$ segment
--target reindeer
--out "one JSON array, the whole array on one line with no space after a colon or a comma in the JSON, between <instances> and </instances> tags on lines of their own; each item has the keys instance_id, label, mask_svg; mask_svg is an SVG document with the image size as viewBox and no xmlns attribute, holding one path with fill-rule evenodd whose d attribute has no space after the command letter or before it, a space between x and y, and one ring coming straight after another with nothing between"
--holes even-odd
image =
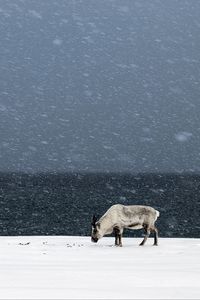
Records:
<instances>
[{"instance_id":1,"label":"reindeer","mask_svg":"<svg viewBox=\"0 0 200 300\"><path fill-rule=\"evenodd\" d=\"M145 235L143 240L140 244L140 246L144 245L151 232L155 233L154 234L154 245L158 246L158 231L154 224L157 219L160 215L158 211L151 207L150 206L132 205L127 206L119 204L115 204L109 208L105 214L98 220L94 214L92 221L92 226L91 241L97 243L99 239L105 235L110 234L114 231L115 239L115 245L122 247L122 235L124 228L133 229L133 230L138 229L145 229Z\"/></svg>"}]
</instances>

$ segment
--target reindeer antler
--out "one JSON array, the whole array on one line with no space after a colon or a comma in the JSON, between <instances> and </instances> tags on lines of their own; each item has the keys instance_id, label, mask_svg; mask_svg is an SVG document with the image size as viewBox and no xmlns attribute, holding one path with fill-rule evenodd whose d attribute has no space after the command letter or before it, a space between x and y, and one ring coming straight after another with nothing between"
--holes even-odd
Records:
<instances>
[{"instance_id":1,"label":"reindeer antler","mask_svg":"<svg viewBox=\"0 0 200 300\"><path fill-rule=\"evenodd\" d=\"M94 214L92 220L92 223L91 223L94 228L96 226L97 218Z\"/></svg>"}]
</instances>

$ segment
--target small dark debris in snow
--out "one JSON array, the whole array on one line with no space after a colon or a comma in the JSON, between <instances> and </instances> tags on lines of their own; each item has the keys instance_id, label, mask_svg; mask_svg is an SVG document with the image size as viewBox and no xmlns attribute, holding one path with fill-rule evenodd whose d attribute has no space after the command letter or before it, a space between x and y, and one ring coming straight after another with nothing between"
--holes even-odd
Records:
<instances>
[{"instance_id":1,"label":"small dark debris in snow","mask_svg":"<svg viewBox=\"0 0 200 300\"><path fill-rule=\"evenodd\" d=\"M31 242L23 243L20 242L19 245L29 245L30 243Z\"/></svg>"},{"instance_id":2,"label":"small dark debris in snow","mask_svg":"<svg viewBox=\"0 0 200 300\"><path fill-rule=\"evenodd\" d=\"M79 244L73 243L72 245L70 244L65 245L68 247L75 247L76 246L81 247L85 246L83 244Z\"/></svg>"}]
</instances>

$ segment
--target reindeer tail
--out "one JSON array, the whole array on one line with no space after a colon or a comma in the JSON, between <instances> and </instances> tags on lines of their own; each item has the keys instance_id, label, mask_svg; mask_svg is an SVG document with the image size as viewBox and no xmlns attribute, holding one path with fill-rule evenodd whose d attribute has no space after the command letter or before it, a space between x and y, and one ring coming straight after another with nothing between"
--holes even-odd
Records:
<instances>
[{"instance_id":1,"label":"reindeer tail","mask_svg":"<svg viewBox=\"0 0 200 300\"><path fill-rule=\"evenodd\" d=\"M160 215L160 213L157 209L156 211L156 217L157 219Z\"/></svg>"}]
</instances>

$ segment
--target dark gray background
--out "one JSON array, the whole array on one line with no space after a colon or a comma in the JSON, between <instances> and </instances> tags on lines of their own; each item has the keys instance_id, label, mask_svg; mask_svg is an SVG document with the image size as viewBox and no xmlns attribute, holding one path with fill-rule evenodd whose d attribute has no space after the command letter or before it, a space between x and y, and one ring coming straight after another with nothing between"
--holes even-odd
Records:
<instances>
[{"instance_id":1,"label":"dark gray background","mask_svg":"<svg viewBox=\"0 0 200 300\"><path fill-rule=\"evenodd\" d=\"M200 173L200 141L199 137L200 127L199 115L200 109L200 89L199 85L200 61L200 1L192 0L160 0L118 0L114 1L100 0L67 1L59 0L0 0L0 171L41 172L97 171L108 172L187 172Z\"/></svg>"}]
</instances>

